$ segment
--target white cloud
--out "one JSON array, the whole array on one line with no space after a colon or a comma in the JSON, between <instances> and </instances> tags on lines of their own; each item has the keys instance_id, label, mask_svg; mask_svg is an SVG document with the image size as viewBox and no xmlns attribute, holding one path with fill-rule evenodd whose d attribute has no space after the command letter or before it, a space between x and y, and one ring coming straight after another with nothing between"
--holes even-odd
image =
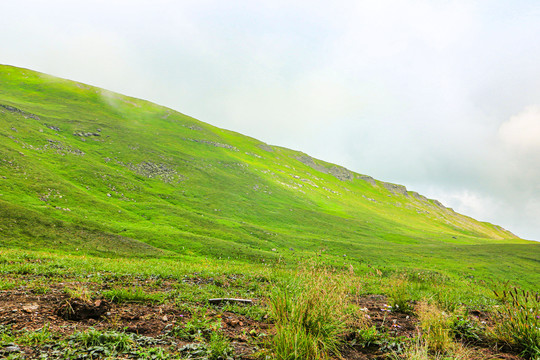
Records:
<instances>
[{"instance_id":1,"label":"white cloud","mask_svg":"<svg viewBox=\"0 0 540 360\"><path fill-rule=\"evenodd\" d=\"M536 105L531 105L512 117L501 125L499 129L499 136L506 145L524 152L535 151L540 150L540 106Z\"/></svg>"},{"instance_id":2,"label":"white cloud","mask_svg":"<svg viewBox=\"0 0 540 360\"><path fill-rule=\"evenodd\" d=\"M428 196L437 199L445 199L444 205L452 208L456 211L467 215L482 221L488 219L497 213L501 207L501 203L492 197L466 189L451 191L439 188L432 188L429 192Z\"/></svg>"}]
</instances>

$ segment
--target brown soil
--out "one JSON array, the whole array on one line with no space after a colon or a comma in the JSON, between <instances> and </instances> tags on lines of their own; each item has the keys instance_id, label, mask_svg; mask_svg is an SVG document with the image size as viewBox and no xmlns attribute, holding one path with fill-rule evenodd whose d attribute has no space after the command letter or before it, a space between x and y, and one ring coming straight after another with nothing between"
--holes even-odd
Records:
<instances>
[{"instance_id":1,"label":"brown soil","mask_svg":"<svg viewBox=\"0 0 540 360\"><path fill-rule=\"evenodd\" d=\"M11 325L13 330L26 329L32 331L38 330L47 324L52 332L67 336L75 332L88 329L125 331L155 338L166 334L172 325L187 322L190 318L190 314L179 309L175 304L167 303L163 304L111 303L105 300L92 300L74 299L64 292L65 284L51 284L46 294L36 294L30 289L22 287L17 289L0 291L0 325ZM253 359L256 351L253 338L261 334L273 335L273 324L254 320L231 312L209 311L207 315L215 320L220 319L222 330L231 341L238 359ZM383 331L394 337L412 338L418 336L418 319L412 315L389 311L385 297L376 294L357 298L355 302L363 309L364 315L379 331ZM372 359L383 358L388 355L383 353L378 345L364 348L358 345L349 346L345 345L342 350L342 359ZM521 358L513 354L501 353L495 349L469 346L471 359L494 359L517 360ZM35 349L21 348L27 358L38 358L40 354ZM487 321L485 313L477 312L472 314ZM177 349L188 343L177 340ZM96 284L83 284L90 288ZM164 291L169 284L163 284Z\"/></svg>"},{"instance_id":2,"label":"brown soil","mask_svg":"<svg viewBox=\"0 0 540 360\"><path fill-rule=\"evenodd\" d=\"M40 329L47 325L51 332L64 336L91 328L102 331L109 330L123 331L155 338L166 334L173 325L184 323L190 319L190 313L180 310L173 304L148 304L128 303L118 304L109 302L105 300L91 300L74 299L65 293L62 285L52 285L50 290L44 295L33 294L31 290L23 289L0 291L0 325L10 325L13 330L25 330L34 331ZM223 331L231 341L238 359L249 359L256 349L248 343L250 336L256 336L261 333L271 334L273 330L271 324L263 322L258 322L240 315L229 312L218 313L214 311L207 314L209 318L217 319L221 318L221 327ZM28 358L36 358L40 355L30 348L21 349ZM188 343L176 340L178 349Z\"/></svg>"}]
</instances>

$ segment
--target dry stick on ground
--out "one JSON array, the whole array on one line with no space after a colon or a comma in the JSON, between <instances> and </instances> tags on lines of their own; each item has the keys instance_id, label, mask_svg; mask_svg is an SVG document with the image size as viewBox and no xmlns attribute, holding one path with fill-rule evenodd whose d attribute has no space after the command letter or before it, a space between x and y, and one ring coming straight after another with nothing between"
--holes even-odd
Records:
<instances>
[{"instance_id":1,"label":"dry stick on ground","mask_svg":"<svg viewBox=\"0 0 540 360\"><path fill-rule=\"evenodd\" d=\"M220 304L226 302L234 302L248 304L252 304L253 302L252 300L246 299L226 298L215 298L213 299L208 299L208 302L212 304Z\"/></svg>"}]
</instances>

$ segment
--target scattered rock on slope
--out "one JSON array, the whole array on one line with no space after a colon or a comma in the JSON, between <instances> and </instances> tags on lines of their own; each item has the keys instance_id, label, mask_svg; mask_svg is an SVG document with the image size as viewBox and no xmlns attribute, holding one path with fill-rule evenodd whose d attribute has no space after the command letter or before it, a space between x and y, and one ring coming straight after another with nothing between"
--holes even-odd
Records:
<instances>
[{"instance_id":1,"label":"scattered rock on slope","mask_svg":"<svg viewBox=\"0 0 540 360\"><path fill-rule=\"evenodd\" d=\"M328 168L315 162L314 159L306 155L302 155L304 156L297 157L297 160L310 167L316 170L324 173L329 174L337 178L342 181L352 181L354 178L354 174L346 168L337 166L328 167Z\"/></svg>"}]
</instances>

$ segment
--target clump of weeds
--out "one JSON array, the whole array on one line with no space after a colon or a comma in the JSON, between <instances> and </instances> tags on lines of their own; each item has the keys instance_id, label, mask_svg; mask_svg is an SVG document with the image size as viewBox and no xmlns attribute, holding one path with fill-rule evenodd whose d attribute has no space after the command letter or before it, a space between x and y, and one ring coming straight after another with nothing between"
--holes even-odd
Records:
<instances>
[{"instance_id":1,"label":"clump of weeds","mask_svg":"<svg viewBox=\"0 0 540 360\"><path fill-rule=\"evenodd\" d=\"M538 293L534 294L530 292L507 287L501 291L495 291L495 295L502 305L495 308L494 316L496 321L496 325L494 329L494 336L499 342L503 342L520 351L523 357L530 359L540 359L540 296Z\"/></svg>"},{"instance_id":2,"label":"clump of weeds","mask_svg":"<svg viewBox=\"0 0 540 360\"><path fill-rule=\"evenodd\" d=\"M162 303L165 298L165 294L158 292L146 292L140 288L117 288L109 290L103 292L103 297L108 300L115 303Z\"/></svg>"},{"instance_id":3,"label":"clump of weeds","mask_svg":"<svg viewBox=\"0 0 540 360\"><path fill-rule=\"evenodd\" d=\"M175 336L180 339L191 341L205 341L210 340L212 333L216 332L221 327L221 323L220 319L214 320L206 315L206 308L197 308L192 314L190 319L185 323L178 323L169 331L169 335Z\"/></svg>"}]
</instances>

